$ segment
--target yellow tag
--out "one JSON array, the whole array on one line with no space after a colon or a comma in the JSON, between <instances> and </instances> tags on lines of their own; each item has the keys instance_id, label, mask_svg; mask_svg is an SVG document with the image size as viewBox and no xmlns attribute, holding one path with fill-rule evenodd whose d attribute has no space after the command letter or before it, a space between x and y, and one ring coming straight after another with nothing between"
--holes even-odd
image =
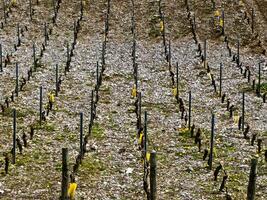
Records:
<instances>
[{"instance_id":1,"label":"yellow tag","mask_svg":"<svg viewBox=\"0 0 267 200\"><path fill-rule=\"evenodd\" d=\"M68 192L68 196L71 200L74 199L75 192L77 187L77 184L75 183L70 183L69 185Z\"/></svg>"},{"instance_id":2,"label":"yellow tag","mask_svg":"<svg viewBox=\"0 0 267 200\"><path fill-rule=\"evenodd\" d=\"M220 22L219 23L222 28L223 26L223 20L224 19L220 18Z\"/></svg>"},{"instance_id":3,"label":"yellow tag","mask_svg":"<svg viewBox=\"0 0 267 200\"><path fill-rule=\"evenodd\" d=\"M146 153L146 161L148 161L149 163L150 159L150 153Z\"/></svg>"},{"instance_id":4,"label":"yellow tag","mask_svg":"<svg viewBox=\"0 0 267 200\"><path fill-rule=\"evenodd\" d=\"M17 1L16 0L12 0L10 5L14 7L17 5Z\"/></svg>"},{"instance_id":5,"label":"yellow tag","mask_svg":"<svg viewBox=\"0 0 267 200\"><path fill-rule=\"evenodd\" d=\"M177 93L177 88L173 88L173 92L172 90L173 94L173 96L176 97Z\"/></svg>"},{"instance_id":6,"label":"yellow tag","mask_svg":"<svg viewBox=\"0 0 267 200\"><path fill-rule=\"evenodd\" d=\"M160 32L163 32L164 30L164 25L162 19L160 22Z\"/></svg>"},{"instance_id":7,"label":"yellow tag","mask_svg":"<svg viewBox=\"0 0 267 200\"><path fill-rule=\"evenodd\" d=\"M238 112L236 112L235 114L234 112L233 118L234 124L238 124L240 116L239 117Z\"/></svg>"},{"instance_id":8,"label":"yellow tag","mask_svg":"<svg viewBox=\"0 0 267 200\"><path fill-rule=\"evenodd\" d=\"M214 13L215 18L216 17L219 17L220 15L220 11L218 10L217 9Z\"/></svg>"},{"instance_id":9,"label":"yellow tag","mask_svg":"<svg viewBox=\"0 0 267 200\"><path fill-rule=\"evenodd\" d=\"M207 74L210 80L212 80L212 75L213 74L209 73Z\"/></svg>"},{"instance_id":10,"label":"yellow tag","mask_svg":"<svg viewBox=\"0 0 267 200\"><path fill-rule=\"evenodd\" d=\"M131 96L135 98L137 96L137 92L135 84L132 89Z\"/></svg>"},{"instance_id":11,"label":"yellow tag","mask_svg":"<svg viewBox=\"0 0 267 200\"><path fill-rule=\"evenodd\" d=\"M143 138L143 133L141 132L138 140L138 144L141 145Z\"/></svg>"}]
</instances>

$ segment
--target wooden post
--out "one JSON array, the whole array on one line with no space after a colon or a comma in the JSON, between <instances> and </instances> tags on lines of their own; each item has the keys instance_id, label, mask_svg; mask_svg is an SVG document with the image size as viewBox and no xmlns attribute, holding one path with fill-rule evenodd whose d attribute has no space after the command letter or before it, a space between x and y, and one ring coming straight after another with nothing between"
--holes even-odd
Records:
<instances>
[{"instance_id":1,"label":"wooden post","mask_svg":"<svg viewBox=\"0 0 267 200\"><path fill-rule=\"evenodd\" d=\"M30 19L32 22L32 0L30 0L29 4L31 5L29 7L30 11Z\"/></svg>"},{"instance_id":2,"label":"wooden post","mask_svg":"<svg viewBox=\"0 0 267 200\"><path fill-rule=\"evenodd\" d=\"M45 42L45 46L47 46L48 35L47 28L47 24L45 21L44 30Z\"/></svg>"},{"instance_id":3,"label":"wooden post","mask_svg":"<svg viewBox=\"0 0 267 200\"><path fill-rule=\"evenodd\" d=\"M17 110L13 109L13 142L12 157L12 164L15 164L16 160L16 114L17 116L16 111Z\"/></svg>"},{"instance_id":4,"label":"wooden post","mask_svg":"<svg viewBox=\"0 0 267 200\"><path fill-rule=\"evenodd\" d=\"M5 25L7 23L6 14L6 8L5 1L3 1L3 9L4 19Z\"/></svg>"},{"instance_id":5,"label":"wooden post","mask_svg":"<svg viewBox=\"0 0 267 200\"><path fill-rule=\"evenodd\" d=\"M36 71L36 66L37 68L36 61L36 51L35 44L33 44L33 52L34 66L34 71Z\"/></svg>"},{"instance_id":6,"label":"wooden post","mask_svg":"<svg viewBox=\"0 0 267 200\"><path fill-rule=\"evenodd\" d=\"M221 98L222 94L222 63L220 63L220 70L219 83L220 83L219 88L219 95Z\"/></svg>"},{"instance_id":7,"label":"wooden post","mask_svg":"<svg viewBox=\"0 0 267 200\"><path fill-rule=\"evenodd\" d=\"M244 132L245 117L245 94L243 91L242 96L242 131Z\"/></svg>"},{"instance_id":8,"label":"wooden post","mask_svg":"<svg viewBox=\"0 0 267 200\"><path fill-rule=\"evenodd\" d=\"M18 97L19 88L18 86L19 82L18 84L19 80L18 81L19 74L18 67L18 63L16 63L16 88L15 86L16 97Z\"/></svg>"},{"instance_id":9,"label":"wooden post","mask_svg":"<svg viewBox=\"0 0 267 200\"><path fill-rule=\"evenodd\" d=\"M238 37L237 44L237 64L239 68L240 62L240 41Z\"/></svg>"},{"instance_id":10,"label":"wooden post","mask_svg":"<svg viewBox=\"0 0 267 200\"><path fill-rule=\"evenodd\" d=\"M191 102L192 100L191 95L191 91L189 91L189 116L188 127L189 131L191 127Z\"/></svg>"},{"instance_id":11,"label":"wooden post","mask_svg":"<svg viewBox=\"0 0 267 200\"><path fill-rule=\"evenodd\" d=\"M96 67L96 86L98 89L99 85L99 64L97 60Z\"/></svg>"},{"instance_id":12,"label":"wooden post","mask_svg":"<svg viewBox=\"0 0 267 200\"><path fill-rule=\"evenodd\" d=\"M223 9L222 12L222 20L223 24L222 29L222 34L224 37L225 33L225 14Z\"/></svg>"},{"instance_id":13,"label":"wooden post","mask_svg":"<svg viewBox=\"0 0 267 200\"><path fill-rule=\"evenodd\" d=\"M251 20L251 24L252 34L254 33L254 8L252 8Z\"/></svg>"},{"instance_id":14,"label":"wooden post","mask_svg":"<svg viewBox=\"0 0 267 200\"><path fill-rule=\"evenodd\" d=\"M157 151L153 150L150 155L150 196L151 194L150 200L156 200L157 198L157 184L156 179L157 169L156 156L156 152Z\"/></svg>"},{"instance_id":15,"label":"wooden post","mask_svg":"<svg viewBox=\"0 0 267 200\"><path fill-rule=\"evenodd\" d=\"M67 195L69 181L68 168L68 148L62 148L62 177L61 194L61 200L67 200L68 198L68 193Z\"/></svg>"},{"instance_id":16,"label":"wooden post","mask_svg":"<svg viewBox=\"0 0 267 200\"><path fill-rule=\"evenodd\" d=\"M80 116L80 153L82 157L83 154L83 114L81 111Z\"/></svg>"},{"instance_id":17,"label":"wooden post","mask_svg":"<svg viewBox=\"0 0 267 200\"><path fill-rule=\"evenodd\" d=\"M258 70L258 83L256 91L257 92L257 96L260 97L261 87L261 64L259 61Z\"/></svg>"},{"instance_id":18,"label":"wooden post","mask_svg":"<svg viewBox=\"0 0 267 200\"><path fill-rule=\"evenodd\" d=\"M168 55L168 60L169 66L169 70L171 70L171 42L169 39L168 52L169 50Z\"/></svg>"},{"instance_id":19,"label":"wooden post","mask_svg":"<svg viewBox=\"0 0 267 200\"><path fill-rule=\"evenodd\" d=\"M176 83L177 97L177 104L179 101L179 66L177 61L176 66Z\"/></svg>"},{"instance_id":20,"label":"wooden post","mask_svg":"<svg viewBox=\"0 0 267 200\"><path fill-rule=\"evenodd\" d=\"M207 53L207 41L205 38L204 43L204 66L206 69L206 65Z\"/></svg>"},{"instance_id":21,"label":"wooden post","mask_svg":"<svg viewBox=\"0 0 267 200\"><path fill-rule=\"evenodd\" d=\"M146 156L147 148L147 111L145 111L144 120L144 152Z\"/></svg>"},{"instance_id":22,"label":"wooden post","mask_svg":"<svg viewBox=\"0 0 267 200\"><path fill-rule=\"evenodd\" d=\"M256 181L257 169L257 159L253 158L251 161L251 168L249 177L249 181L247 191L247 200L254 200L255 198Z\"/></svg>"},{"instance_id":23,"label":"wooden post","mask_svg":"<svg viewBox=\"0 0 267 200\"><path fill-rule=\"evenodd\" d=\"M58 90L59 88L58 81L58 64L56 64L56 94L55 94L57 98L58 94Z\"/></svg>"},{"instance_id":24,"label":"wooden post","mask_svg":"<svg viewBox=\"0 0 267 200\"><path fill-rule=\"evenodd\" d=\"M20 30L19 23L17 25L17 37L18 41L17 42L17 46L20 46L21 44L20 34Z\"/></svg>"},{"instance_id":25,"label":"wooden post","mask_svg":"<svg viewBox=\"0 0 267 200\"><path fill-rule=\"evenodd\" d=\"M2 52L2 44L0 44L0 72L3 72L3 65Z\"/></svg>"},{"instance_id":26,"label":"wooden post","mask_svg":"<svg viewBox=\"0 0 267 200\"><path fill-rule=\"evenodd\" d=\"M94 90L92 90L91 93L91 110L90 115L89 130L89 135L90 137L91 133L93 122L94 118L93 120L94 105Z\"/></svg>"},{"instance_id":27,"label":"wooden post","mask_svg":"<svg viewBox=\"0 0 267 200\"><path fill-rule=\"evenodd\" d=\"M138 92L138 129L142 128L141 127L141 92Z\"/></svg>"},{"instance_id":28,"label":"wooden post","mask_svg":"<svg viewBox=\"0 0 267 200\"><path fill-rule=\"evenodd\" d=\"M209 164L209 169L212 170L213 153L214 139L214 128L215 122L214 117L214 113L212 113L211 127L211 131L210 146L210 150L209 159L208 166Z\"/></svg>"},{"instance_id":29,"label":"wooden post","mask_svg":"<svg viewBox=\"0 0 267 200\"><path fill-rule=\"evenodd\" d=\"M39 110L39 123L41 127L42 121L42 107L43 101L42 103L43 99L43 89L41 85L40 88L40 95Z\"/></svg>"},{"instance_id":30,"label":"wooden post","mask_svg":"<svg viewBox=\"0 0 267 200\"><path fill-rule=\"evenodd\" d=\"M136 90L138 93L138 66L136 62L135 67L135 82Z\"/></svg>"}]
</instances>

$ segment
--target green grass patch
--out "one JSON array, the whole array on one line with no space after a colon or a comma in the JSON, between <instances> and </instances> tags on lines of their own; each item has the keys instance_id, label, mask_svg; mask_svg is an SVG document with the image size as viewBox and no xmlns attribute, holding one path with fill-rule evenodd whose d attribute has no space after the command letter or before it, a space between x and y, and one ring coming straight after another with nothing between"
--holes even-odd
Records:
<instances>
[{"instance_id":1,"label":"green grass patch","mask_svg":"<svg viewBox=\"0 0 267 200\"><path fill-rule=\"evenodd\" d=\"M92 128L92 137L98 140L102 140L104 137L104 130L100 125L99 123L94 123L93 127Z\"/></svg>"},{"instance_id":2,"label":"green grass patch","mask_svg":"<svg viewBox=\"0 0 267 200\"><path fill-rule=\"evenodd\" d=\"M89 175L87 174L94 175L99 174L100 172L105 170L106 168L103 162L96 158L95 157L95 156L88 154L88 156L86 156L82 162L81 168L80 169L82 170L80 170L82 174L84 174Z\"/></svg>"}]
</instances>

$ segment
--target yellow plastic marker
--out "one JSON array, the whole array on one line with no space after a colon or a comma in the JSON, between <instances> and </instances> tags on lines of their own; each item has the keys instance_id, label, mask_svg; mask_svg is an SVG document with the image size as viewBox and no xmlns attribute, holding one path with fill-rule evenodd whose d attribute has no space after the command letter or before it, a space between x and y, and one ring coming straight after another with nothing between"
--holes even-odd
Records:
<instances>
[{"instance_id":1,"label":"yellow plastic marker","mask_svg":"<svg viewBox=\"0 0 267 200\"><path fill-rule=\"evenodd\" d=\"M233 118L234 124L238 124L240 116L239 116L238 112L235 112L233 116Z\"/></svg>"},{"instance_id":2,"label":"yellow plastic marker","mask_svg":"<svg viewBox=\"0 0 267 200\"><path fill-rule=\"evenodd\" d=\"M137 95L137 90L135 84L132 89L131 96L135 98Z\"/></svg>"},{"instance_id":3,"label":"yellow plastic marker","mask_svg":"<svg viewBox=\"0 0 267 200\"><path fill-rule=\"evenodd\" d=\"M143 133L141 132L138 140L138 144L141 145L143 138Z\"/></svg>"},{"instance_id":4,"label":"yellow plastic marker","mask_svg":"<svg viewBox=\"0 0 267 200\"><path fill-rule=\"evenodd\" d=\"M177 93L177 88L175 88L177 87L173 88L172 93L173 91L173 96L176 97Z\"/></svg>"},{"instance_id":5,"label":"yellow plastic marker","mask_svg":"<svg viewBox=\"0 0 267 200\"><path fill-rule=\"evenodd\" d=\"M146 153L146 161L148 161L149 163L150 159L150 153Z\"/></svg>"},{"instance_id":6,"label":"yellow plastic marker","mask_svg":"<svg viewBox=\"0 0 267 200\"><path fill-rule=\"evenodd\" d=\"M219 17L220 15L220 11L218 10L217 9L214 13L215 18L216 17Z\"/></svg>"},{"instance_id":7,"label":"yellow plastic marker","mask_svg":"<svg viewBox=\"0 0 267 200\"><path fill-rule=\"evenodd\" d=\"M212 74L210 72L207 74L210 80L212 80Z\"/></svg>"},{"instance_id":8,"label":"yellow plastic marker","mask_svg":"<svg viewBox=\"0 0 267 200\"><path fill-rule=\"evenodd\" d=\"M17 1L16 0L12 0L10 4L11 6L15 7L17 5Z\"/></svg>"},{"instance_id":9,"label":"yellow plastic marker","mask_svg":"<svg viewBox=\"0 0 267 200\"><path fill-rule=\"evenodd\" d=\"M161 20L160 23L160 32L163 32L164 28L163 20Z\"/></svg>"},{"instance_id":10,"label":"yellow plastic marker","mask_svg":"<svg viewBox=\"0 0 267 200\"><path fill-rule=\"evenodd\" d=\"M71 183L69 184L68 193L68 197L72 200L74 199L75 192L77 187L77 183Z\"/></svg>"},{"instance_id":11,"label":"yellow plastic marker","mask_svg":"<svg viewBox=\"0 0 267 200\"><path fill-rule=\"evenodd\" d=\"M220 27L223 27L223 20L224 19L220 18L220 22L219 23Z\"/></svg>"}]
</instances>

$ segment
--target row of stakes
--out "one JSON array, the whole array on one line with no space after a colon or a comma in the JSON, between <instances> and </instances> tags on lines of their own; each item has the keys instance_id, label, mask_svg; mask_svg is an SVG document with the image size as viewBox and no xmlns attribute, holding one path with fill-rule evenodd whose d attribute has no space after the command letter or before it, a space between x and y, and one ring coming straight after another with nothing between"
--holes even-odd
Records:
<instances>
[{"instance_id":1,"label":"row of stakes","mask_svg":"<svg viewBox=\"0 0 267 200\"><path fill-rule=\"evenodd\" d=\"M32 47L33 51L33 67L29 67L31 68L27 71L27 78L23 77L21 78L23 79L19 80L19 67L17 62L16 65L16 71L15 69L16 77L16 82L14 91L11 92L11 96L9 97L5 97L5 102L1 104L0 103L2 113L6 112L6 108L9 108L10 102L14 102L14 96L18 97L18 93L23 90L23 88L33 75L33 72L36 72L37 68L41 66L39 62L43 56L44 51L46 50L46 46L48 45L49 38L52 34L53 28L55 24L55 23L53 23L53 27L49 28L47 24L46 22L44 25L44 41L41 45L41 49L39 57L37 57L36 52L36 47L34 43ZM17 44L13 45L15 46L15 51L17 51L17 46L18 48L21 44L21 34L23 37L23 32L28 30L27 26L24 27L24 29L20 27L18 23L17 28ZM3 56L2 49L2 45L0 45L0 72L3 72L3 62L2 58ZM4 65L6 68L7 64L11 64L10 58L12 55L12 53L7 53L6 57L4 61ZM57 82L59 86L59 87L55 87L59 89L60 89L60 85L62 80L60 75L59 79L57 75L56 76ZM56 5L56 14L59 10L61 1L58 1ZM56 91L56 97L57 95L57 89ZM55 18L55 22L56 22L56 16ZM57 14L54 15L57 16Z\"/></svg>"},{"instance_id":2,"label":"row of stakes","mask_svg":"<svg viewBox=\"0 0 267 200\"><path fill-rule=\"evenodd\" d=\"M253 181L255 176L255 170L257 161L253 158L252 163L251 174L248 188L248 197L251 193L254 189L255 194L255 182ZM214 128L214 114L212 114L212 122L210 147L211 153L210 151L208 163L210 170L212 167L213 148ZM170 41L168 48L165 41L163 41L166 59L169 64L169 68L172 80L174 86L174 75L171 69L171 60ZM182 114L181 118L183 118L183 113L185 109L184 108L182 99L178 97L179 92L178 85L178 62L177 65L177 85L176 89L175 96L179 103L180 110ZM194 124L191 128L191 92L189 92L189 120L188 127L191 133L191 137L194 137L194 131L195 127ZM244 123L240 122L244 121L244 92L242 98L242 118L239 118L239 130L241 125L244 132ZM200 152L201 146L201 132L199 128L195 136L195 144L198 144ZM196 44L198 43L197 40L195 29L194 27L196 27L194 17L193 20L190 20L193 34ZM228 175L224 169L224 174L223 178L222 183L219 190L222 191L224 190L226 182ZM223 167L221 163L214 172L214 180L216 180L219 172ZM161 32L162 30L163 40L165 40L165 27L163 22ZM261 144L262 140L258 138L258 151L260 154L261 148ZM206 50L204 50L204 54L205 55L201 55L202 59L202 63L206 61ZM221 95L221 84L222 64L220 67L220 97ZM205 148L204 153L203 160L205 160L208 155L208 150ZM215 80L211 77L213 87L216 93ZM165 21L163 15L161 12L161 8L159 8L161 20ZM226 195L227 199L232 199L228 193ZM265 153L265 159L267 159L267 150ZM233 111L230 108L230 117ZM185 117L186 125L187 123L187 117ZM253 135L252 141L256 139ZM189 11L189 19L191 19ZM229 104L227 105L228 109L229 109ZM207 73L210 73L209 69ZM204 44L204 49L206 45ZM246 130L248 130L248 126ZM168 53L167 48L169 51ZM226 191L227 193L227 186ZM189 6L186 7L189 8Z\"/></svg>"},{"instance_id":3,"label":"row of stakes","mask_svg":"<svg viewBox=\"0 0 267 200\"><path fill-rule=\"evenodd\" d=\"M74 176L77 172L79 166L86 150L86 146L88 142L88 137L90 136L92 128L96 113L96 104L98 100L98 96L94 102L94 91L92 91L91 108L91 115L89 127L89 134L83 138L83 113L80 113L80 152L76 159L76 163L73 167L73 171L70 176L71 182L75 182ZM13 113L13 134L12 163L15 164L16 146L17 145L19 149L20 153L22 153L22 146L20 141L18 137L16 137L16 111L14 108ZM80 20L82 20L83 13L83 9L82 7L80 17L75 26L74 31L75 31L74 36L74 40L71 51L72 53L68 54L65 71L69 68L71 58L73 55L73 51L75 47L78 32L80 28ZM65 184L65 180L66 176L63 176L62 181L62 199L68 199L67 192L65 192L69 186L69 183ZM42 110L42 100L43 96L42 91L42 87L40 87L40 125L45 120L44 113ZM101 70L99 78L98 76L98 63L97 65L97 82L95 90L97 94L101 84L101 78L104 71L104 67L102 67L102 72ZM62 150L63 158L63 164L62 171L63 169L62 175L66 172L66 155L67 150L65 148ZM58 66L56 66L56 95L60 89L60 85L62 80L58 78ZM9 159L8 154L5 154L5 170L6 174L8 173ZM49 110L52 110L52 106L54 102L52 102L50 96L49 98L48 108L47 114L48 116ZM24 147L27 147L27 136L23 131L23 139ZM31 126L30 135L30 139L32 139L34 134L34 128L35 127ZM102 56L102 59L105 59L105 56ZM106 61L102 60L102 64ZM107 45L103 45L104 48ZM63 193L64 190L64 195Z\"/></svg>"},{"instance_id":4,"label":"row of stakes","mask_svg":"<svg viewBox=\"0 0 267 200\"><path fill-rule=\"evenodd\" d=\"M21 143L20 138L16 136L17 128L16 122L16 118L17 114L15 109L14 108L12 112L13 114L13 146L11 151L12 155L12 164L15 164L16 158L16 146L18 146L20 154L21 153L22 153L23 146L27 148L27 136L24 131L22 136L23 144ZM39 111L40 118L39 122L41 127L42 121L46 121L45 116L45 112L42 110L43 106L43 89L41 85L40 90L40 113ZM50 93L49 93L48 97L47 110L46 116L48 116L50 110L51 112L53 107L54 101L54 94ZM56 65L56 96L57 96L61 86L62 80L62 76L58 77L58 65ZM6 175L8 172L9 160L8 153L4 153L5 159L5 169ZM18 86L18 65L16 65L16 87L15 92L18 96L19 87ZM32 140L34 135L34 131L35 129L34 125L30 125L30 139ZM37 63L35 53L35 48L33 48L34 50L34 61L35 71L37 67L36 65ZM78 32L75 35L74 41L76 41L79 28L75 27L78 29L74 29ZM9 106L9 102L7 98L5 102L8 109ZM82 20L82 12L81 14L77 24L79 24L79 21ZM14 95L11 96L11 100L13 103L14 99ZM46 39L46 43L48 39L49 41L49 39L48 35L45 35ZM5 112L5 107L4 109L2 104L2 111ZM42 54L41 54L38 59L38 60L42 58ZM27 80L29 80L32 75L31 73ZM20 86L20 90L21 92L23 86ZM49 44L45 43L45 47ZM25 83L21 85L26 85L26 80L25 82ZM75 45L72 47L75 48ZM70 60L69 58L66 60Z\"/></svg>"},{"instance_id":5,"label":"row of stakes","mask_svg":"<svg viewBox=\"0 0 267 200\"><path fill-rule=\"evenodd\" d=\"M80 151L75 160L75 164L74 164L71 172L69 175L68 156L68 148L62 148L62 175L61 194L60 199L64 200L73 198L73 191L76 189L77 185L75 182L75 175L77 174L79 167L82 163L82 159L83 159L87 151L86 147L88 143L89 138L91 135L94 122L96 115L96 107L99 100L99 90L102 83L102 78L104 73L105 67L105 59L106 45L109 28L109 26L110 0L108 0L108 6L105 23L104 38L102 47L101 66L101 70L99 69L99 65L97 61L96 68L96 84L94 89L91 94L91 107L89 125L89 130L87 135L83 136L83 113L80 113ZM81 14L83 11L83 3L81 6Z\"/></svg>"},{"instance_id":6,"label":"row of stakes","mask_svg":"<svg viewBox=\"0 0 267 200\"><path fill-rule=\"evenodd\" d=\"M143 167L144 172L143 175L143 188L145 192L146 196L148 200L157 200L157 183L156 178L157 174L156 167L157 169L156 158L156 151L152 150L149 154L147 148L148 143L147 128L147 111L144 112L144 125L142 125L141 114L142 116L141 107L141 92L138 92L138 65L136 62L136 30L135 15L134 10L135 12L135 7L134 0L132 0L132 10L131 31L133 36L132 53L133 68L134 84L131 94L133 98L135 98L134 104L137 121L136 120L137 133L136 137L138 141L139 149L142 153Z\"/></svg>"},{"instance_id":7,"label":"row of stakes","mask_svg":"<svg viewBox=\"0 0 267 200\"><path fill-rule=\"evenodd\" d=\"M17 129L16 126L16 111L17 110L13 109L13 146L11 151L12 155L12 164L15 164L16 159L15 154L16 156L16 145L18 146L20 154L21 153L22 153L23 146L27 148L27 136L24 131L22 136L23 144L21 143L20 138L16 136ZM16 84L15 89L12 93L10 97L10 100L9 97L5 98L5 107L2 103L1 106L2 113L5 113L7 107L8 108L9 108L10 102L14 102L14 92L18 97L18 92L23 90L23 88L26 84L27 80L23 77L22 78L21 84L19 87L19 68L17 62L16 65ZM17 44L14 45L16 52L17 48L21 45L21 39L20 35L22 35L23 37L24 30L28 30L26 26L25 25L24 29L20 29L19 24L17 26L17 38L18 36ZM9 162L9 158L8 153L4 153L5 161L5 173L8 174ZM3 72L2 48L2 45L0 45L0 71ZM34 131L34 127L32 124L30 127L30 137L31 141L33 139ZM36 70L37 64L35 52L35 46L33 46L34 58L34 67ZM45 46L47 46L47 41L49 38L47 33L46 26L45 27ZM5 60L5 66L10 63L10 57L8 53ZM32 75L32 67L28 72L28 81L29 81ZM42 94L42 88L40 88L40 97ZM60 87L61 81L59 81L58 84L58 88ZM45 49L44 44L43 46L43 52ZM43 55L40 55L40 60L42 56ZM51 103L49 100L49 104L51 105ZM52 109L52 106L50 106L50 109ZM40 100L40 104L41 106L41 102ZM5 4L4 7L5 9ZM52 33L51 31L50 34Z\"/></svg>"}]
</instances>

